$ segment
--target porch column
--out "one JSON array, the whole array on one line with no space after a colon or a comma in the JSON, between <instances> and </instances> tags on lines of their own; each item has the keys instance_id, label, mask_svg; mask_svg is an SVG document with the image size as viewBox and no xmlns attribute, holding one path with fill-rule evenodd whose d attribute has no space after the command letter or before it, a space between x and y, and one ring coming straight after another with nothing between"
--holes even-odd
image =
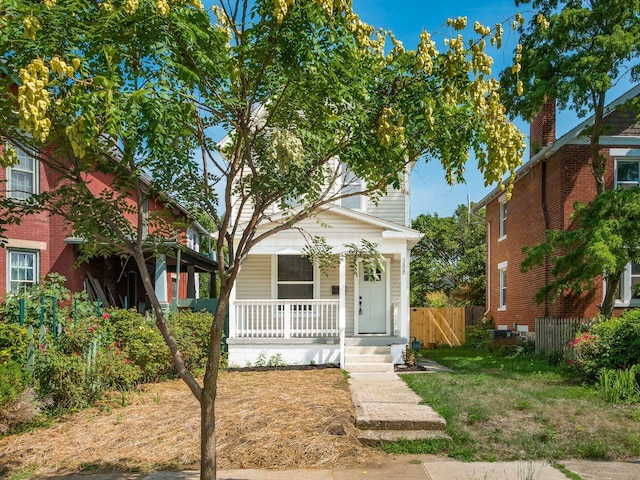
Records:
<instances>
[{"instance_id":1,"label":"porch column","mask_svg":"<svg viewBox=\"0 0 640 480\"><path fill-rule=\"evenodd\" d=\"M186 298L191 299L196 298L196 294L197 288L196 282L195 267L192 265L187 265L187 287Z\"/></svg>"},{"instance_id":2,"label":"porch column","mask_svg":"<svg viewBox=\"0 0 640 480\"><path fill-rule=\"evenodd\" d=\"M402 293L400 297L400 306L398 314L398 319L394 319L394 331L398 331L398 325L395 324L399 322L399 333L401 337L409 340L410 330L410 303L410 289L409 285L410 281L409 262L409 250L404 250L401 254L400 290Z\"/></svg>"},{"instance_id":3,"label":"porch column","mask_svg":"<svg viewBox=\"0 0 640 480\"><path fill-rule=\"evenodd\" d=\"M236 281L234 284L229 295L228 313L229 319L229 327L228 338L236 338L236 306L235 302L236 298ZM211 277L211 281L214 282L217 280L213 274Z\"/></svg>"},{"instance_id":4,"label":"porch column","mask_svg":"<svg viewBox=\"0 0 640 480\"><path fill-rule=\"evenodd\" d=\"M169 309L168 294L168 284L167 273L166 254L159 254L156 256L155 277L155 293L164 311Z\"/></svg>"},{"instance_id":5,"label":"porch column","mask_svg":"<svg viewBox=\"0 0 640 480\"><path fill-rule=\"evenodd\" d=\"M340 368L344 370L345 346L346 313L346 259L344 255L340 257L339 274L339 336L340 358Z\"/></svg>"}]
</instances>

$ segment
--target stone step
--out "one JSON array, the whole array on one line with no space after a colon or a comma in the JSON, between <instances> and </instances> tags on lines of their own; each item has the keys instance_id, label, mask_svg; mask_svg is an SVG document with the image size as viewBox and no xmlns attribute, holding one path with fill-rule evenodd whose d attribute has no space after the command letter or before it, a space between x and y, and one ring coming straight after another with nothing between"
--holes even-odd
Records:
<instances>
[{"instance_id":1,"label":"stone step","mask_svg":"<svg viewBox=\"0 0 640 480\"><path fill-rule=\"evenodd\" d=\"M345 345L345 356L350 355L356 355L379 354L391 354L391 346L349 346Z\"/></svg>"},{"instance_id":2,"label":"stone step","mask_svg":"<svg viewBox=\"0 0 640 480\"><path fill-rule=\"evenodd\" d=\"M446 428L446 422L444 418L427 405L419 405L404 403L369 402L359 404L355 406L356 420L356 427L362 430L395 430L399 431L412 430L437 430L444 431Z\"/></svg>"},{"instance_id":3,"label":"stone step","mask_svg":"<svg viewBox=\"0 0 640 480\"><path fill-rule=\"evenodd\" d=\"M345 354L345 363L392 363L392 358L391 354Z\"/></svg>"},{"instance_id":4,"label":"stone step","mask_svg":"<svg viewBox=\"0 0 640 480\"><path fill-rule=\"evenodd\" d=\"M371 444L388 443L394 442L400 440L417 440L440 439L450 440L451 439L444 431L438 430L359 430L357 433L357 437L360 442L367 445Z\"/></svg>"},{"instance_id":5,"label":"stone step","mask_svg":"<svg viewBox=\"0 0 640 480\"><path fill-rule=\"evenodd\" d=\"M349 362L346 358L345 360L344 369L351 373L371 373L375 372L394 373L394 365L391 363L383 363L377 362L373 363L359 362Z\"/></svg>"}]
</instances>

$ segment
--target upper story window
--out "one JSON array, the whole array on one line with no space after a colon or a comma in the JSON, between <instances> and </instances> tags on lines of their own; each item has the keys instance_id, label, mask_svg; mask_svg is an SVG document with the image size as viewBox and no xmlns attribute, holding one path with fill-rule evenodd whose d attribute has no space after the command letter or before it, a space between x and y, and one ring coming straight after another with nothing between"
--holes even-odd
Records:
<instances>
[{"instance_id":1,"label":"upper story window","mask_svg":"<svg viewBox=\"0 0 640 480\"><path fill-rule=\"evenodd\" d=\"M36 284L39 274L39 252L36 250L23 250L9 249L7 252L7 292L17 293L27 289Z\"/></svg>"},{"instance_id":2,"label":"upper story window","mask_svg":"<svg viewBox=\"0 0 640 480\"><path fill-rule=\"evenodd\" d=\"M363 191L363 181L359 178L350 170L346 164L342 164L342 169L343 169L341 177L342 183L340 194L346 194ZM354 196L343 198L340 201L341 206L351 209L356 210L364 211L366 196L362 195L354 195Z\"/></svg>"},{"instance_id":3,"label":"upper story window","mask_svg":"<svg viewBox=\"0 0 640 480\"><path fill-rule=\"evenodd\" d=\"M20 148L16 147L18 160L18 164L7 169L7 178L8 182L7 189L7 193L8 197L20 200L25 200L38 193L38 164L37 160Z\"/></svg>"},{"instance_id":4,"label":"upper story window","mask_svg":"<svg viewBox=\"0 0 640 480\"><path fill-rule=\"evenodd\" d=\"M187 248L189 248L195 251L199 251L199 236L197 231L191 228L187 228Z\"/></svg>"},{"instance_id":5,"label":"upper story window","mask_svg":"<svg viewBox=\"0 0 640 480\"><path fill-rule=\"evenodd\" d=\"M623 188L640 187L640 160L618 160L616 163L616 186L619 186Z\"/></svg>"},{"instance_id":6,"label":"upper story window","mask_svg":"<svg viewBox=\"0 0 640 480\"><path fill-rule=\"evenodd\" d=\"M279 255L277 258L277 293L278 299L314 299L314 268L311 262L305 257L298 255Z\"/></svg>"},{"instance_id":7,"label":"upper story window","mask_svg":"<svg viewBox=\"0 0 640 480\"><path fill-rule=\"evenodd\" d=\"M499 240L505 238L507 234L507 207L506 196L501 196L499 199Z\"/></svg>"},{"instance_id":8,"label":"upper story window","mask_svg":"<svg viewBox=\"0 0 640 480\"><path fill-rule=\"evenodd\" d=\"M499 277L499 297L498 310L506 310L507 300L507 262L503 262L498 265Z\"/></svg>"}]
</instances>

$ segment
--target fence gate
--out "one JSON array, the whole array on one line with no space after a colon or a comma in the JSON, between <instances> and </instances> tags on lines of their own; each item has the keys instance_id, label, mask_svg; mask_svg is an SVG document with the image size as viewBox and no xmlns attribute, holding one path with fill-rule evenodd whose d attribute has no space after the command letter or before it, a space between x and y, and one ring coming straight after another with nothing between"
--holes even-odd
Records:
<instances>
[{"instance_id":1,"label":"fence gate","mask_svg":"<svg viewBox=\"0 0 640 480\"><path fill-rule=\"evenodd\" d=\"M441 344L447 344L450 346L460 346L464 340L465 326L465 307L440 307L438 308L411 308L410 321L410 335L420 341L426 346Z\"/></svg>"}]
</instances>

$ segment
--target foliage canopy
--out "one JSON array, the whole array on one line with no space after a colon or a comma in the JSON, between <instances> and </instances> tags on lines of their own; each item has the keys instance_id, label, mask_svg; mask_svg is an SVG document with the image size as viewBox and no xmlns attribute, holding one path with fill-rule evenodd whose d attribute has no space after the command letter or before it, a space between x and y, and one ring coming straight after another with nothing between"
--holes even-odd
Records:
<instances>
[{"instance_id":1,"label":"foliage canopy","mask_svg":"<svg viewBox=\"0 0 640 480\"><path fill-rule=\"evenodd\" d=\"M390 185L400 188L409 163L426 158L439 158L450 182L461 181L471 148L487 183L497 182L520 165L524 146L523 137L506 116L484 47L487 41L500 43L502 27L473 26L477 36L468 43L458 31L465 28L467 19L450 20L451 36L440 51L427 32L422 33L415 49L408 50L388 32L378 31L361 21L347 0L225 0L206 11L198 0L14 0L0 5L0 51L4 60L0 106L0 134L35 156L58 176L50 182L54 187L20 203L2 197L0 224L18 223L24 215L43 210L63 217L75 235L85 239L84 256L113 253L134 258L178 371L200 402L202 413L202 478L215 478L214 405L223 322L233 284L250 249L264 238L290 228L325 205L356 193L380 197ZM203 383L198 382L186 366L153 289L143 247L179 237L184 225L177 224L169 197L212 219L217 228L216 253L220 261L218 310L210 332L209 357ZM346 170L366 181L366 191L353 193L340 184ZM162 195L170 207L143 215L144 201ZM222 129L231 133L219 144L214 133ZM9 148L3 158L5 166L16 160ZM269 220L272 228L258 232L257 226Z\"/></svg>"}]
</instances>

